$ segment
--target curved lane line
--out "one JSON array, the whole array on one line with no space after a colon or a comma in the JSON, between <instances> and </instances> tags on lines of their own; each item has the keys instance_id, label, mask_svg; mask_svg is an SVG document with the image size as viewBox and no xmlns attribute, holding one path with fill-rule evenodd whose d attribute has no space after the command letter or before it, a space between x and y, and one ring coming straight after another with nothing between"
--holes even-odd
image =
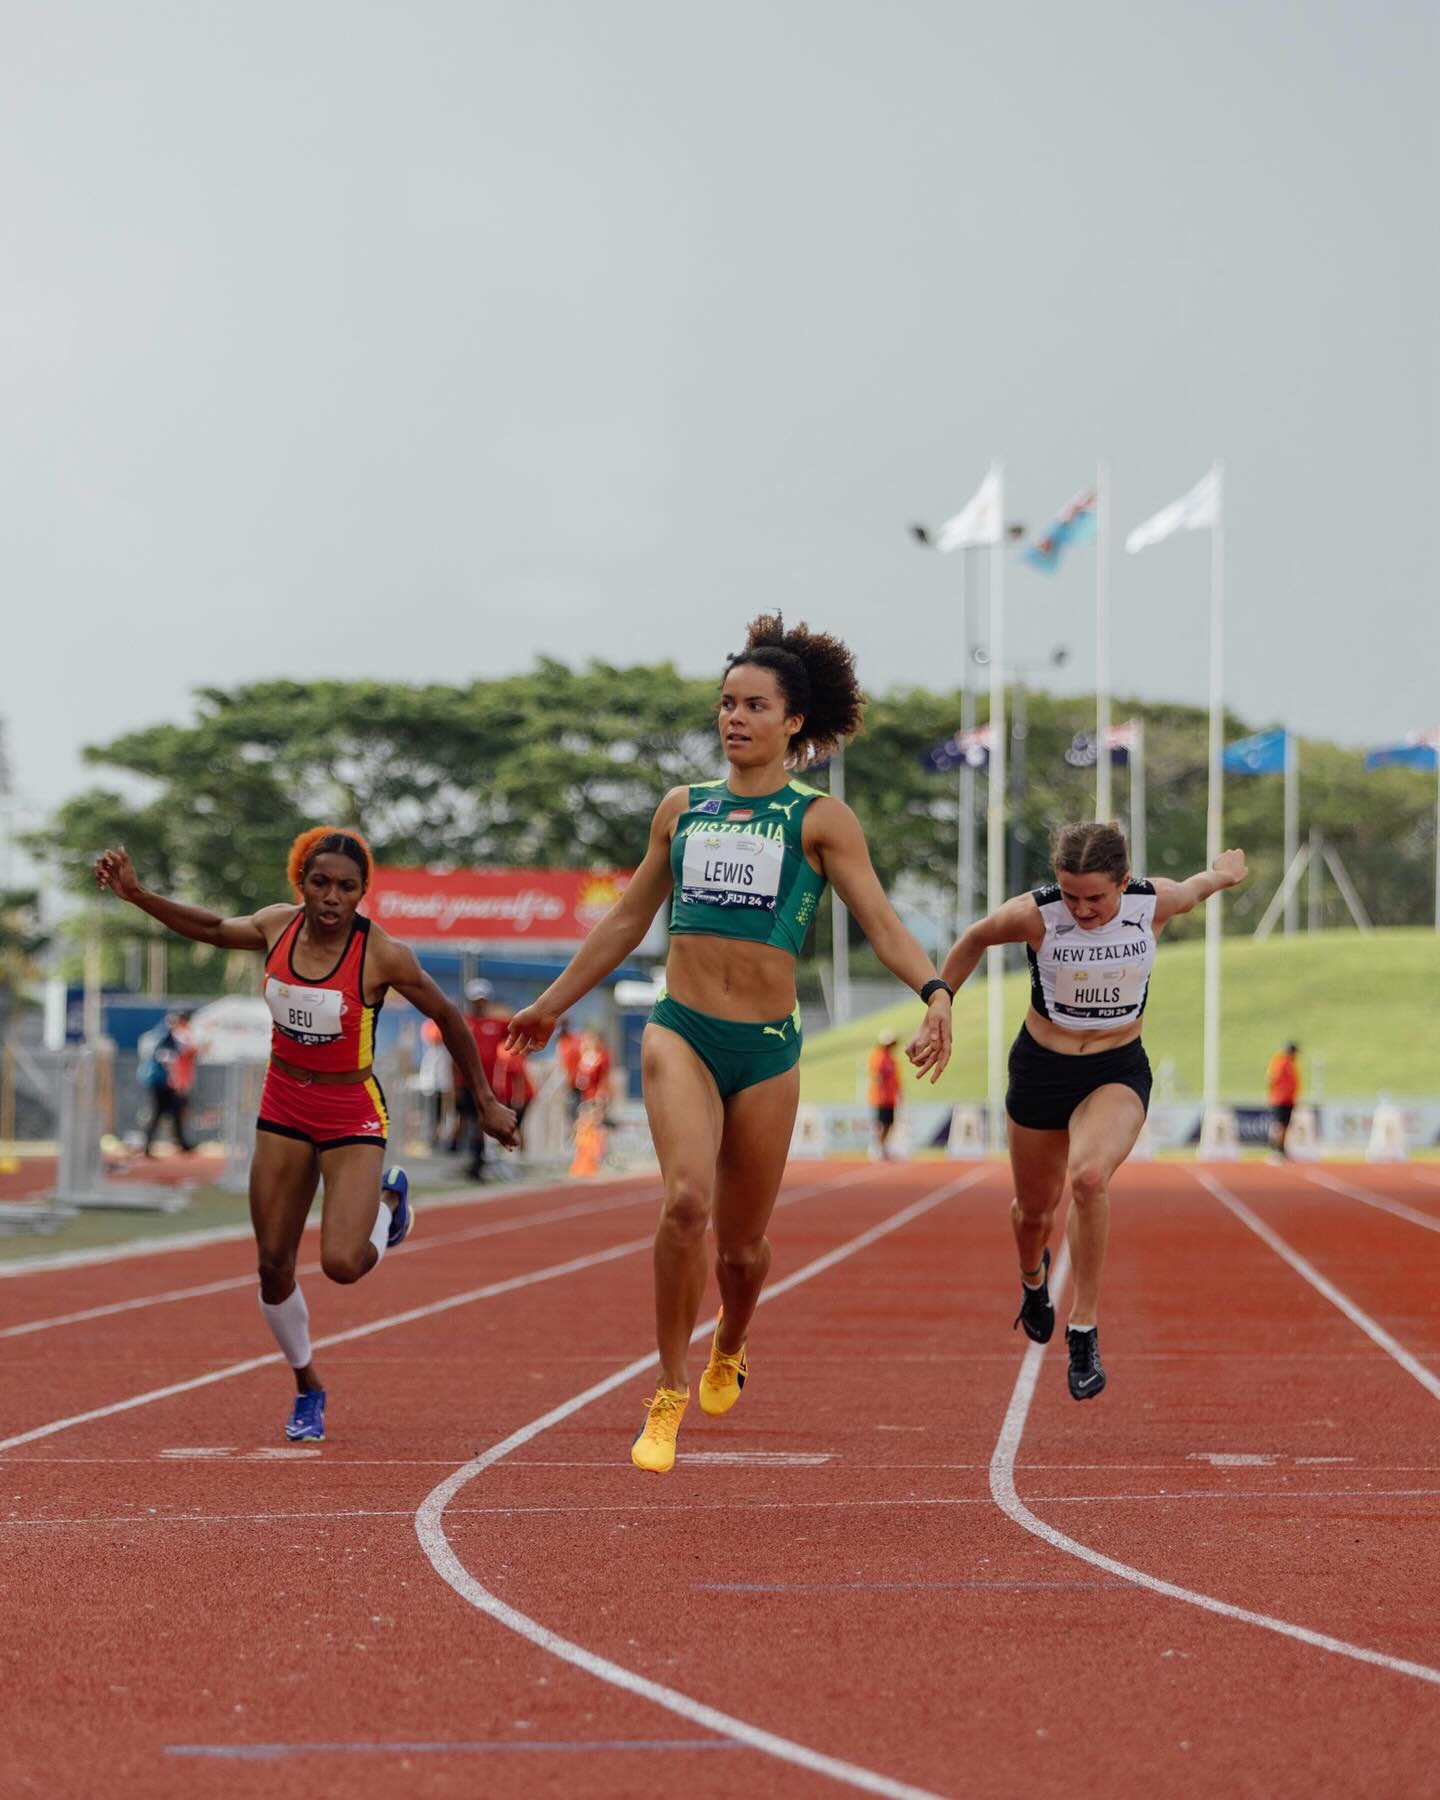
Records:
<instances>
[{"instance_id":1,"label":"curved lane line","mask_svg":"<svg viewBox=\"0 0 1440 1800\"><path fill-rule=\"evenodd\" d=\"M1255 1626L1313 1647L1440 1686L1440 1669L1386 1655L1286 1621L1240 1607L1153 1576L1095 1550L1042 1521L1024 1504L1015 1487L1014 1469L1044 1355L1044 1346L1032 1343L1027 1347L990 1465L990 1489L995 1502L1011 1520L1052 1547L1110 1573L1135 1586L1196 1607L1229 1620ZM1068 1246L1063 1247L1051 1277L1051 1292L1058 1302L1068 1276L1070 1264Z\"/></svg>"},{"instance_id":2,"label":"curved lane line","mask_svg":"<svg viewBox=\"0 0 1440 1800\"><path fill-rule=\"evenodd\" d=\"M498 1598L465 1568L445 1536L444 1513L451 1500L475 1477L554 1426L654 1367L653 1351L525 1425L459 1469L431 1492L416 1513L416 1532L424 1552L442 1579L469 1604L538 1648L612 1686L648 1700L689 1721L777 1759L860 1790L900 1800L938 1800L935 1795L765 1731L634 1672L563 1637ZM989 1171L983 1166L951 1182L765 1289L761 1304L778 1297L905 1226L946 1199L979 1181ZM712 1327L707 1319L692 1335L691 1343L707 1337Z\"/></svg>"}]
</instances>

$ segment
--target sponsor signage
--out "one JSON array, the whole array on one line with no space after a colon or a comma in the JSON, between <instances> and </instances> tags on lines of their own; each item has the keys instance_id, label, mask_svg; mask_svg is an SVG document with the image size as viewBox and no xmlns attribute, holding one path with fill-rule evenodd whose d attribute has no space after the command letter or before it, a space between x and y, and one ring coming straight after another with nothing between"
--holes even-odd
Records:
<instances>
[{"instance_id":1,"label":"sponsor signage","mask_svg":"<svg viewBox=\"0 0 1440 1800\"><path fill-rule=\"evenodd\" d=\"M501 869L438 871L421 868L378 867L363 909L392 935L413 942L545 947L582 941L622 894L632 872L534 869Z\"/></svg>"}]
</instances>

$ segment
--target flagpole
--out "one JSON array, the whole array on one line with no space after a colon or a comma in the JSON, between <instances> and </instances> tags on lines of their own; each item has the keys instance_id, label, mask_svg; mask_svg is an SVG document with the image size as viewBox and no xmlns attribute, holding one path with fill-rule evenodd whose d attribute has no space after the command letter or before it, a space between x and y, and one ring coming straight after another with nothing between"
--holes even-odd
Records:
<instances>
[{"instance_id":1,"label":"flagpole","mask_svg":"<svg viewBox=\"0 0 1440 1800\"><path fill-rule=\"evenodd\" d=\"M1130 752L1130 839L1131 867L1136 874L1143 877L1147 874L1148 862L1146 800L1145 725L1142 718L1135 721L1134 742Z\"/></svg>"},{"instance_id":2,"label":"flagpole","mask_svg":"<svg viewBox=\"0 0 1440 1800\"><path fill-rule=\"evenodd\" d=\"M996 507L997 527L992 549L990 584L990 729L987 837L987 900L989 912L996 912L1005 902L1005 805L1006 771L1004 605L1003 584L1004 526L1005 521L1003 464L998 457L991 462L997 480ZM1003 947L993 945L987 952L988 1066L989 1135L992 1151L1003 1154L1004 1142Z\"/></svg>"},{"instance_id":3,"label":"flagpole","mask_svg":"<svg viewBox=\"0 0 1440 1800\"><path fill-rule=\"evenodd\" d=\"M1217 460L1214 467L1216 478L1216 509L1212 526L1208 774L1206 849L1207 868L1212 868L1222 849L1223 807L1222 781L1224 616L1223 595L1223 465ZM1203 1102L1206 1128L1213 1126L1218 1111L1220 1079L1222 895L1216 892L1206 904L1204 986ZM1210 1137L1210 1129L1204 1129L1202 1139Z\"/></svg>"},{"instance_id":4,"label":"flagpole","mask_svg":"<svg viewBox=\"0 0 1440 1800\"><path fill-rule=\"evenodd\" d=\"M832 992L831 997L832 1025L842 1025L848 1022L850 1013L848 946L848 910L832 884L831 890L832 912ZM843 745L838 745L831 758L829 766L829 793L843 803L845 796Z\"/></svg>"},{"instance_id":5,"label":"flagpole","mask_svg":"<svg viewBox=\"0 0 1440 1800\"><path fill-rule=\"evenodd\" d=\"M1112 815L1111 765L1107 742L1111 722L1109 601L1108 575L1109 506L1107 465L1103 460L1096 465L1096 743L1099 751L1096 762L1096 819L1107 823Z\"/></svg>"},{"instance_id":6,"label":"flagpole","mask_svg":"<svg viewBox=\"0 0 1440 1800\"><path fill-rule=\"evenodd\" d=\"M1284 869L1288 871L1298 851L1299 814L1298 799L1299 775L1299 740L1287 727L1285 741L1284 786ZM1284 909L1284 932L1287 937L1299 932L1299 896L1297 883L1286 898Z\"/></svg>"},{"instance_id":7,"label":"flagpole","mask_svg":"<svg viewBox=\"0 0 1440 1800\"><path fill-rule=\"evenodd\" d=\"M960 766L958 789L959 810L958 817L956 939L973 923L975 888L975 771L967 747ZM967 742L966 734L974 728L974 697L971 678L970 550L960 551L962 644L961 717L962 744Z\"/></svg>"}]
</instances>

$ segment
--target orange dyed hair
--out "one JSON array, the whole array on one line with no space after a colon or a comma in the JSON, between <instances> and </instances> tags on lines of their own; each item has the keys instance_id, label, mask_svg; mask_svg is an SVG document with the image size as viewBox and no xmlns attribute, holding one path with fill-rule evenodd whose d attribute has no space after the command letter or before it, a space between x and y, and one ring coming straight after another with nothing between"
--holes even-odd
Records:
<instances>
[{"instance_id":1,"label":"orange dyed hair","mask_svg":"<svg viewBox=\"0 0 1440 1800\"><path fill-rule=\"evenodd\" d=\"M365 839L357 833L322 824L301 833L292 841L287 860L287 875L298 897L301 891L306 868L316 854L324 852L348 855L361 868L363 885L368 888L373 868L373 856Z\"/></svg>"}]
</instances>

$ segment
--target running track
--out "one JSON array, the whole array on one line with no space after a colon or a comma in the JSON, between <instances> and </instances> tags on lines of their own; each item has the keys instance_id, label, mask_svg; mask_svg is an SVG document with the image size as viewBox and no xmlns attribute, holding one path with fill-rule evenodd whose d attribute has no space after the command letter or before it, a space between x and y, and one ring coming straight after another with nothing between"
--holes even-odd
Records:
<instances>
[{"instance_id":1,"label":"running track","mask_svg":"<svg viewBox=\"0 0 1440 1800\"><path fill-rule=\"evenodd\" d=\"M1103 1344L1111 1387L1095 1404L1069 1401L1058 1341L1042 1355L1015 1335L1005 1173L992 1165L793 1164L776 1222L773 1288L752 1335L752 1380L736 1413L717 1423L691 1409L671 1478L641 1477L626 1456L647 1390L653 1176L485 1198L422 1211L418 1236L355 1290L306 1283L331 1400L331 1438L320 1452L283 1449L287 1373L265 1357L246 1244L230 1242L0 1278L0 1349L5 1359L0 1518L0 1795L170 1797L787 1795L1008 1796L1440 1794L1440 1622L1434 1554L1440 1507L1440 1169L1131 1166L1117 1181Z\"/></svg>"}]
</instances>

